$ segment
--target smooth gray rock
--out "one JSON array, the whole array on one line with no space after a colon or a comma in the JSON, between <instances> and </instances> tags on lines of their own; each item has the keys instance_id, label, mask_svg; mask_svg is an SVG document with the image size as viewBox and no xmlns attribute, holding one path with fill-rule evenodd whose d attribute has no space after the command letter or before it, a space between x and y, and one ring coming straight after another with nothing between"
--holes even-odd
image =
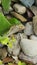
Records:
<instances>
[{"instance_id":1,"label":"smooth gray rock","mask_svg":"<svg viewBox=\"0 0 37 65\"><path fill-rule=\"evenodd\" d=\"M22 50L24 53L25 54L31 57L36 57L37 55L37 41L33 40L26 39L21 37L21 40L20 45L22 49ZM35 52L35 50L36 50L36 51Z\"/></svg>"},{"instance_id":2,"label":"smooth gray rock","mask_svg":"<svg viewBox=\"0 0 37 65\"><path fill-rule=\"evenodd\" d=\"M36 40L37 42L37 36L33 35L31 35L30 38L32 40Z\"/></svg>"},{"instance_id":3,"label":"smooth gray rock","mask_svg":"<svg viewBox=\"0 0 37 65\"><path fill-rule=\"evenodd\" d=\"M34 1L35 0L19 0L27 7L31 7L33 5Z\"/></svg>"},{"instance_id":4,"label":"smooth gray rock","mask_svg":"<svg viewBox=\"0 0 37 65\"><path fill-rule=\"evenodd\" d=\"M25 54L22 52L19 54L19 59L23 60L27 62L33 63L33 64L37 65L36 62L37 64L37 56L35 57L30 57ZM32 65L32 64L31 63L31 65Z\"/></svg>"},{"instance_id":5,"label":"smooth gray rock","mask_svg":"<svg viewBox=\"0 0 37 65\"><path fill-rule=\"evenodd\" d=\"M33 34L32 26L32 22L28 22L27 24L26 22L26 27L24 31L25 34L31 36L29 35Z\"/></svg>"}]
</instances>

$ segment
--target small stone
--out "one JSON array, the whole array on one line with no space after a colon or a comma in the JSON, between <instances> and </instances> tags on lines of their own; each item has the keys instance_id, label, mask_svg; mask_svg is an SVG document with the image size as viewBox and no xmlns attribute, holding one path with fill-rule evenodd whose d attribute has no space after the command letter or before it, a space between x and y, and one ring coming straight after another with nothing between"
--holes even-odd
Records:
<instances>
[{"instance_id":1,"label":"small stone","mask_svg":"<svg viewBox=\"0 0 37 65\"><path fill-rule=\"evenodd\" d=\"M33 35L31 35L30 38L32 40L36 40L37 42L37 36Z\"/></svg>"},{"instance_id":2,"label":"small stone","mask_svg":"<svg viewBox=\"0 0 37 65\"><path fill-rule=\"evenodd\" d=\"M31 11L35 14L33 15L37 15L37 7L35 6L30 7Z\"/></svg>"},{"instance_id":3,"label":"small stone","mask_svg":"<svg viewBox=\"0 0 37 65\"><path fill-rule=\"evenodd\" d=\"M35 4L37 7L37 0L35 0Z\"/></svg>"},{"instance_id":4,"label":"small stone","mask_svg":"<svg viewBox=\"0 0 37 65\"><path fill-rule=\"evenodd\" d=\"M31 57L27 55L22 52L19 54L19 59L24 60L22 61L27 61L25 62L29 64L28 65L36 65L37 61L37 56L35 57ZM30 64L30 63L31 63L32 64Z\"/></svg>"},{"instance_id":5,"label":"small stone","mask_svg":"<svg viewBox=\"0 0 37 65\"><path fill-rule=\"evenodd\" d=\"M3 47L3 46L0 42L0 48Z\"/></svg>"},{"instance_id":6,"label":"small stone","mask_svg":"<svg viewBox=\"0 0 37 65\"><path fill-rule=\"evenodd\" d=\"M23 22L26 22L28 20L26 18L19 14L15 12L11 12L12 15L18 19Z\"/></svg>"},{"instance_id":7,"label":"small stone","mask_svg":"<svg viewBox=\"0 0 37 65\"><path fill-rule=\"evenodd\" d=\"M33 40L26 39L21 37L21 40L20 45L22 49L22 50L24 53L26 55L34 58L35 57L37 56L37 41ZM35 52L35 50L36 50L36 51Z\"/></svg>"},{"instance_id":8,"label":"small stone","mask_svg":"<svg viewBox=\"0 0 37 65\"><path fill-rule=\"evenodd\" d=\"M13 7L16 12L20 14L24 14L26 11L26 7L23 6L19 4L14 4L14 6Z\"/></svg>"},{"instance_id":9,"label":"small stone","mask_svg":"<svg viewBox=\"0 0 37 65\"><path fill-rule=\"evenodd\" d=\"M24 40L24 38L27 39L27 35L26 37L25 33L20 33L20 35Z\"/></svg>"},{"instance_id":10,"label":"small stone","mask_svg":"<svg viewBox=\"0 0 37 65\"><path fill-rule=\"evenodd\" d=\"M9 36L13 34L21 31L25 29L25 26L21 24L17 25L15 25L11 27L9 31L7 33L8 37Z\"/></svg>"},{"instance_id":11,"label":"small stone","mask_svg":"<svg viewBox=\"0 0 37 65\"><path fill-rule=\"evenodd\" d=\"M32 22L28 22L27 24L26 22L26 26L24 32L25 34L31 36L29 35L33 34L32 26Z\"/></svg>"},{"instance_id":12,"label":"small stone","mask_svg":"<svg viewBox=\"0 0 37 65\"><path fill-rule=\"evenodd\" d=\"M33 30L36 36L37 34L37 16L34 16L33 19Z\"/></svg>"},{"instance_id":13,"label":"small stone","mask_svg":"<svg viewBox=\"0 0 37 65\"><path fill-rule=\"evenodd\" d=\"M17 56L12 56L12 57L15 61L17 64L18 62L19 61Z\"/></svg>"},{"instance_id":14,"label":"small stone","mask_svg":"<svg viewBox=\"0 0 37 65\"><path fill-rule=\"evenodd\" d=\"M19 34L14 36L15 41L13 42L12 43L12 47L10 47L12 48L8 47L8 52L13 55L18 56L20 51L19 40L20 36L19 38Z\"/></svg>"},{"instance_id":15,"label":"small stone","mask_svg":"<svg viewBox=\"0 0 37 65\"><path fill-rule=\"evenodd\" d=\"M7 54L7 50L4 48L0 48L0 59L2 59L6 58Z\"/></svg>"},{"instance_id":16,"label":"small stone","mask_svg":"<svg viewBox=\"0 0 37 65\"><path fill-rule=\"evenodd\" d=\"M33 16L33 14L31 13L32 12L27 9L27 12L28 18L32 18Z\"/></svg>"},{"instance_id":17,"label":"small stone","mask_svg":"<svg viewBox=\"0 0 37 65\"><path fill-rule=\"evenodd\" d=\"M34 4L34 0L33 1L31 0L20 0L26 7L30 7Z\"/></svg>"},{"instance_id":18,"label":"small stone","mask_svg":"<svg viewBox=\"0 0 37 65\"><path fill-rule=\"evenodd\" d=\"M9 9L10 12L14 10L13 9L11 6Z\"/></svg>"}]
</instances>

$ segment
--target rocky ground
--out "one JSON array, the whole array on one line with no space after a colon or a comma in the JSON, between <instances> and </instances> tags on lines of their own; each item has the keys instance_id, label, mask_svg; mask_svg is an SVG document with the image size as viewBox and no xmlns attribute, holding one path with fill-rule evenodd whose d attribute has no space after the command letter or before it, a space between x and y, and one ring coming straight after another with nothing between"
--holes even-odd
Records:
<instances>
[{"instance_id":1,"label":"rocky ground","mask_svg":"<svg viewBox=\"0 0 37 65\"><path fill-rule=\"evenodd\" d=\"M1 14L0 13L1 17L0 15L0 20L2 23L3 19L5 19L6 18L12 25L9 30L6 30L8 31L4 33L6 34L0 33L1 34L3 35L1 36L0 37L0 65L37 65L37 4L37 0L36 0L35 4L34 2L33 5L31 7L27 7L27 4L26 6L21 3L21 0L20 1L18 0L13 0L11 1L11 5L8 12L6 10L5 12L2 6L1 1L1 0L0 1L0 12L3 13L3 14ZM4 13L5 18L3 18L3 15ZM3 26L4 25L0 24L1 26L0 25L0 29L2 25Z\"/></svg>"}]
</instances>

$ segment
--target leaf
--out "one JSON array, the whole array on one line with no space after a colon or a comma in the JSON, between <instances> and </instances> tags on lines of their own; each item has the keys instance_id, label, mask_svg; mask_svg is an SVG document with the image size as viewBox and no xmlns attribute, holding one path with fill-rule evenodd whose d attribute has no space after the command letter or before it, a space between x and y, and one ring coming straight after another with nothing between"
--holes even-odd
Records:
<instances>
[{"instance_id":1,"label":"leaf","mask_svg":"<svg viewBox=\"0 0 37 65\"><path fill-rule=\"evenodd\" d=\"M8 65L14 65L12 63L8 63Z\"/></svg>"},{"instance_id":2,"label":"leaf","mask_svg":"<svg viewBox=\"0 0 37 65\"><path fill-rule=\"evenodd\" d=\"M19 65L26 65L26 63L24 62L19 61L18 64Z\"/></svg>"},{"instance_id":3,"label":"leaf","mask_svg":"<svg viewBox=\"0 0 37 65\"><path fill-rule=\"evenodd\" d=\"M3 65L3 63L0 59L0 65Z\"/></svg>"},{"instance_id":4,"label":"leaf","mask_svg":"<svg viewBox=\"0 0 37 65\"><path fill-rule=\"evenodd\" d=\"M6 31L7 33L7 31L11 26L11 24L9 22L1 12L0 14L0 35L4 34Z\"/></svg>"},{"instance_id":5,"label":"leaf","mask_svg":"<svg viewBox=\"0 0 37 65\"><path fill-rule=\"evenodd\" d=\"M20 21L19 20L15 18L12 18L9 20L12 25L19 25L20 23Z\"/></svg>"},{"instance_id":6,"label":"leaf","mask_svg":"<svg viewBox=\"0 0 37 65\"><path fill-rule=\"evenodd\" d=\"M2 4L3 8L5 11L9 11L11 0L2 0Z\"/></svg>"},{"instance_id":7,"label":"leaf","mask_svg":"<svg viewBox=\"0 0 37 65\"><path fill-rule=\"evenodd\" d=\"M18 65L22 65L21 60L20 62L19 60Z\"/></svg>"},{"instance_id":8,"label":"leaf","mask_svg":"<svg viewBox=\"0 0 37 65\"><path fill-rule=\"evenodd\" d=\"M1 42L3 45L7 45L8 41L9 43L9 38L7 37L8 38L3 38L1 41Z\"/></svg>"},{"instance_id":9,"label":"leaf","mask_svg":"<svg viewBox=\"0 0 37 65\"><path fill-rule=\"evenodd\" d=\"M26 63L24 62L22 62L22 65L26 65Z\"/></svg>"}]
</instances>

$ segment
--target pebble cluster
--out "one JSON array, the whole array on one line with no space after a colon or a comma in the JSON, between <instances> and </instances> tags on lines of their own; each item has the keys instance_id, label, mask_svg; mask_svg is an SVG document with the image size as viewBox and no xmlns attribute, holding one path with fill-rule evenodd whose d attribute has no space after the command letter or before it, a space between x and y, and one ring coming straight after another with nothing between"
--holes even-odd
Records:
<instances>
[{"instance_id":1,"label":"pebble cluster","mask_svg":"<svg viewBox=\"0 0 37 65\"><path fill-rule=\"evenodd\" d=\"M8 12L4 11L2 5L1 4L1 0L0 1L0 12L2 12L9 21L11 18L16 18L17 19L16 22L17 20L21 22L20 23L19 25L15 25L10 28L7 33L3 35L5 38L8 38L3 41L2 42L4 44L6 45L4 45L0 44L0 65L35 65L33 64L37 65L37 0L35 0L35 2L34 4L34 0L33 1L33 3L32 2L31 7L29 4L30 7L27 7L27 5L23 5L26 3L24 1L26 0L19 0L21 1L17 0L11 0L11 4L10 8ZM25 64L22 64L23 61ZM7 41L8 41L10 42L6 42ZM4 43L8 43L6 44ZM24 3L23 4L23 2L24 2ZM27 4L28 4L28 3L27 2ZM10 46L10 44L11 44L11 45ZM33 4L33 5L32 5L32 4ZM0 43L1 43L1 42L0 42Z\"/></svg>"}]
</instances>

